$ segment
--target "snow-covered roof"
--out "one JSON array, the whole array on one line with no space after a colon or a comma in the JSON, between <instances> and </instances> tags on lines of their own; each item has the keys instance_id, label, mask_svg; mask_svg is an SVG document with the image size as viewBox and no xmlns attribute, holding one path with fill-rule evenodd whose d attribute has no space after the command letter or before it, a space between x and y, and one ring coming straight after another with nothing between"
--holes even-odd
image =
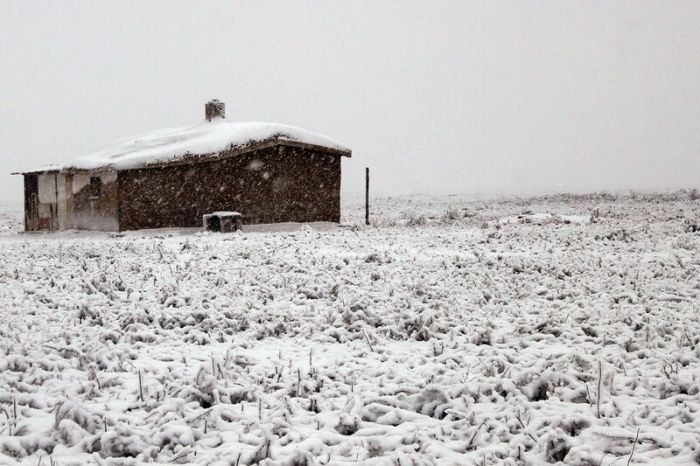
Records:
<instances>
[{"instance_id":1,"label":"snow-covered roof","mask_svg":"<svg viewBox=\"0 0 700 466\"><path fill-rule=\"evenodd\" d=\"M194 126L159 130L123 140L102 150L76 159L59 168L66 170L95 170L104 169L123 170L176 162L194 156L210 155L216 158L221 152L239 149L253 148L258 144L272 141L276 142L299 143L337 151L346 156L350 156L351 150L332 138L293 126L273 123L251 122L231 122L224 119L217 119Z\"/></svg>"},{"instance_id":2,"label":"snow-covered roof","mask_svg":"<svg viewBox=\"0 0 700 466\"><path fill-rule=\"evenodd\" d=\"M216 211L209 214L205 214L204 217L206 218L214 216L219 217L242 217L242 214L238 212L234 211Z\"/></svg>"},{"instance_id":3,"label":"snow-covered roof","mask_svg":"<svg viewBox=\"0 0 700 466\"><path fill-rule=\"evenodd\" d=\"M32 170L16 172L11 173L14 175L34 173L39 174L44 173L46 174L59 172L63 169L63 165L48 164L50 165L45 165Z\"/></svg>"}]
</instances>

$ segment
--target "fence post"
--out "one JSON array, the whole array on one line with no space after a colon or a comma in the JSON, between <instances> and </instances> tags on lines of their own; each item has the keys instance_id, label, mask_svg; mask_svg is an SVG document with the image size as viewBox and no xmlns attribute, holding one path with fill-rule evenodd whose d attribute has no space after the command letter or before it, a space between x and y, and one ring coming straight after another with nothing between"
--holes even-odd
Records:
<instances>
[{"instance_id":1,"label":"fence post","mask_svg":"<svg viewBox=\"0 0 700 466\"><path fill-rule=\"evenodd\" d=\"M366 171L365 202L365 221L366 225L370 225L369 218L369 167L366 167Z\"/></svg>"}]
</instances>

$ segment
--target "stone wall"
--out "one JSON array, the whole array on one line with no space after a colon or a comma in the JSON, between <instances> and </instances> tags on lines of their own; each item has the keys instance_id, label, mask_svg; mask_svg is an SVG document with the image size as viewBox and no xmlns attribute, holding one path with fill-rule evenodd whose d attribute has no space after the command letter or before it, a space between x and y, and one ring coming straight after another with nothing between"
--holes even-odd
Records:
<instances>
[{"instance_id":1,"label":"stone wall","mask_svg":"<svg viewBox=\"0 0 700 466\"><path fill-rule=\"evenodd\" d=\"M198 227L202 225L202 215L216 211L238 211L244 215L244 224L317 221L340 222L340 196L341 156L310 148L279 145L225 158L214 161L204 161L183 165L119 171L119 230L170 227Z\"/></svg>"}]
</instances>

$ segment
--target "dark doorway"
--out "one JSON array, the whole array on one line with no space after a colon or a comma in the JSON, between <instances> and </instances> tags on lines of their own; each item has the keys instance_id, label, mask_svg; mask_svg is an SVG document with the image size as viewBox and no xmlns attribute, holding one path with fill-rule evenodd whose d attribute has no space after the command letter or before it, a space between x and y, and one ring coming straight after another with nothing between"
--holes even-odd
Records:
<instances>
[{"instance_id":1,"label":"dark doorway","mask_svg":"<svg viewBox=\"0 0 700 466\"><path fill-rule=\"evenodd\" d=\"M25 231L35 231L39 229L38 198L38 178L36 174L24 175L24 190L25 212Z\"/></svg>"}]
</instances>

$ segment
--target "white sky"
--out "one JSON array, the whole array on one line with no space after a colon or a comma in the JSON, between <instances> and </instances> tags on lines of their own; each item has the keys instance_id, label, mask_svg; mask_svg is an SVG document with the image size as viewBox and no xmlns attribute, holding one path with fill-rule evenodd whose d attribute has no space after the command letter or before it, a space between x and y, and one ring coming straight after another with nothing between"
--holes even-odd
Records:
<instances>
[{"instance_id":1,"label":"white sky","mask_svg":"<svg viewBox=\"0 0 700 466\"><path fill-rule=\"evenodd\" d=\"M700 1L414 1L256 1L244 2L0 1L0 205L22 202L21 178L8 175L12 171L68 161L119 139L155 129L195 124L203 119L203 103L211 97L226 101L228 119L282 122L303 127L332 136L354 149L353 159L343 161L343 191L360 192L366 165L372 168L373 190L385 193L526 193L567 190L663 189L700 186Z\"/></svg>"}]
</instances>

